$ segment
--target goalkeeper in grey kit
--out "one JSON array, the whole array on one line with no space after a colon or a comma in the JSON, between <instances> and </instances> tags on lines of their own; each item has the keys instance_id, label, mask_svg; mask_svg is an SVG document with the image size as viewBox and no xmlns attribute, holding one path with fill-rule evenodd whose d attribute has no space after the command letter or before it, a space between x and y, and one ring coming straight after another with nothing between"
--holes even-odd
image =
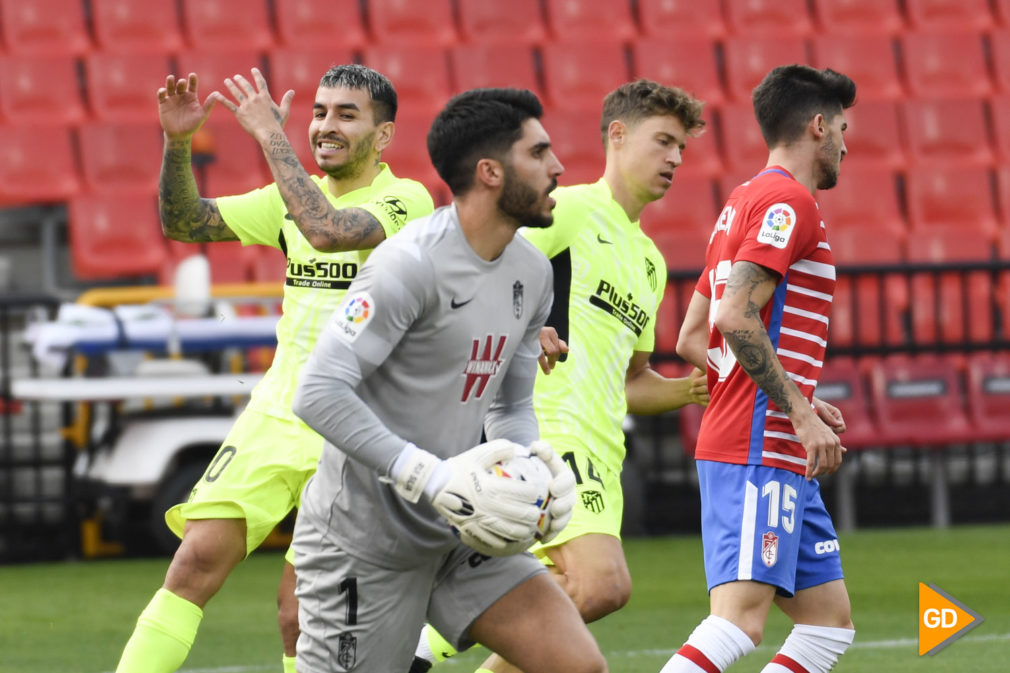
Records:
<instances>
[{"instance_id":1,"label":"goalkeeper in grey kit","mask_svg":"<svg viewBox=\"0 0 1010 673\"><path fill-rule=\"evenodd\" d=\"M601 673L607 663L572 602L526 549L533 541L540 515L535 484L494 474L490 468L526 449L551 469L548 540L567 523L574 500L574 476L546 442L539 441L531 397L541 350L539 335L552 303L552 275L548 260L515 231L521 226L551 226L553 202L549 195L563 169L539 120L543 109L533 93L511 89L479 89L455 96L437 116L428 135L428 150L437 171L453 192L454 203L410 224L372 253L322 334L304 370L294 404L295 412L327 440L317 472L306 486L293 540L301 625L297 665L299 673L364 672L387 673L409 668L416 642L389 636L418 633L426 619L459 648L479 641L528 673ZM489 441L478 446L483 428Z\"/></svg>"}]
</instances>

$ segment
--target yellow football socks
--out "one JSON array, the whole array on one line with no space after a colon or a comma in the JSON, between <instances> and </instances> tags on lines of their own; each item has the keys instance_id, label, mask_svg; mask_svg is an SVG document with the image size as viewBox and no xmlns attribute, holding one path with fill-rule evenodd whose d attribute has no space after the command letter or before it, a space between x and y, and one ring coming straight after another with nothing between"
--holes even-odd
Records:
<instances>
[{"instance_id":1,"label":"yellow football socks","mask_svg":"<svg viewBox=\"0 0 1010 673\"><path fill-rule=\"evenodd\" d=\"M203 615L201 608L163 588L158 590L138 619L137 625L122 654L116 673L172 673L182 665L189 653Z\"/></svg>"},{"instance_id":2,"label":"yellow football socks","mask_svg":"<svg viewBox=\"0 0 1010 673\"><path fill-rule=\"evenodd\" d=\"M292 656L290 657L285 655L282 659L283 673L296 673L296 657Z\"/></svg>"}]
</instances>

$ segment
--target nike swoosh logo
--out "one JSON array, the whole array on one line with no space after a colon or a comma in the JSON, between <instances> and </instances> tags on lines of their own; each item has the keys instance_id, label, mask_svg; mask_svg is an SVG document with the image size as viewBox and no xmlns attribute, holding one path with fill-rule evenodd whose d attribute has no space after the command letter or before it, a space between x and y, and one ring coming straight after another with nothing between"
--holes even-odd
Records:
<instances>
[{"instance_id":1,"label":"nike swoosh logo","mask_svg":"<svg viewBox=\"0 0 1010 673\"><path fill-rule=\"evenodd\" d=\"M613 244L613 242L608 240L604 239L601 234L597 233L597 239L599 243L604 244Z\"/></svg>"},{"instance_id":2,"label":"nike swoosh logo","mask_svg":"<svg viewBox=\"0 0 1010 673\"><path fill-rule=\"evenodd\" d=\"M474 299L472 299L457 303L454 297L450 300L450 305L452 309L457 309L464 306L469 303Z\"/></svg>"}]
</instances>

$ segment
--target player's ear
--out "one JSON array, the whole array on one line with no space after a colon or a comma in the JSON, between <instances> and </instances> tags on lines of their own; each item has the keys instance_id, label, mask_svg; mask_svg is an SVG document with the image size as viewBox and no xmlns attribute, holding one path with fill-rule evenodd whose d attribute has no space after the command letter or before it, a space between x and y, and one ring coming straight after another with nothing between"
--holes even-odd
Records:
<instances>
[{"instance_id":1,"label":"player's ear","mask_svg":"<svg viewBox=\"0 0 1010 673\"><path fill-rule=\"evenodd\" d=\"M607 131L608 141L608 146L619 147L623 145L624 143L627 131L627 127L624 122L617 120L613 120L609 123Z\"/></svg>"},{"instance_id":2,"label":"player's ear","mask_svg":"<svg viewBox=\"0 0 1010 673\"><path fill-rule=\"evenodd\" d=\"M489 158L483 158L478 161L476 168L476 177L478 181L490 187L498 187L503 183L504 177L504 168L500 161Z\"/></svg>"},{"instance_id":3,"label":"player's ear","mask_svg":"<svg viewBox=\"0 0 1010 673\"><path fill-rule=\"evenodd\" d=\"M373 145L375 151L379 153L383 152L390 145L395 133L395 124L390 121L386 121L379 124L376 129L375 138Z\"/></svg>"},{"instance_id":4,"label":"player's ear","mask_svg":"<svg viewBox=\"0 0 1010 673\"><path fill-rule=\"evenodd\" d=\"M817 113L811 120L809 124L810 131L815 139L821 139L827 132L827 123L822 113Z\"/></svg>"}]
</instances>

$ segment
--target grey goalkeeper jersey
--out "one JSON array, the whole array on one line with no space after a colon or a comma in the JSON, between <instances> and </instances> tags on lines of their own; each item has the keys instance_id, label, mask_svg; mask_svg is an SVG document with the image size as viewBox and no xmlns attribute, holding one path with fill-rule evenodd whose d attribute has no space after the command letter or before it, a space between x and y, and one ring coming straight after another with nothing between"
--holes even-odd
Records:
<instances>
[{"instance_id":1,"label":"grey goalkeeper jersey","mask_svg":"<svg viewBox=\"0 0 1010 673\"><path fill-rule=\"evenodd\" d=\"M303 493L299 517L307 517L348 552L385 567L414 566L421 555L442 554L460 543L445 521L423 497L416 505L402 499L385 478L393 462L408 441L442 458L452 457L479 443L483 425L489 439L504 437L525 445L539 436L531 398L540 355L539 332L549 314L552 298L552 270L545 256L521 236L516 236L497 259L489 262L479 257L465 240L454 205L412 222L373 251L323 331L303 371L294 406L295 412L327 440L317 471Z\"/></svg>"}]
</instances>

